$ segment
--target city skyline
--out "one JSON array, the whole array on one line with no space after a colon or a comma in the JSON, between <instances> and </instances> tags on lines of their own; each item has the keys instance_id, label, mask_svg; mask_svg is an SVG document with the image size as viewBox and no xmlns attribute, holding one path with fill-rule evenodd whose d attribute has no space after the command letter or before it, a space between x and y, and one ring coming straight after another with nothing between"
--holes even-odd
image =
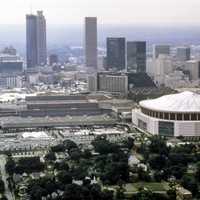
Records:
<instances>
[{"instance_id":1,"label":"city skyline","mask_svg":"<svg viewBox=\"0 0 200 200\"><path fill-rule=\"evenodd\" d=\"M40 1L38 0L31 1L23 0L8 0L1 5L2 9L0 19L0 24L24 24L25 22L24 17L23 19L24 14L34 12L37 10L43 10L46 14L47 22L50 24L81 24L85 16L95 16L99 18L99 23L112 24L155 24L159 25L166 24L197 24L200 20L200 16L199 12L200 2L196 0L180 0L176 1L170 0L162 0L164 1L156 0L136 0L132 1L128 0L123 1L119 0L108 0L96 1L92 2L89 0L76 0L68 2L63 0L59 0L59 4L56 0L49 1L45 0ZM10 13L14 13L11 15L7 15L8 9ZM119 16L118 14L119 12L124 14ZM55 14L59 12L59 15Z\"/></svg>"}]
</instances>

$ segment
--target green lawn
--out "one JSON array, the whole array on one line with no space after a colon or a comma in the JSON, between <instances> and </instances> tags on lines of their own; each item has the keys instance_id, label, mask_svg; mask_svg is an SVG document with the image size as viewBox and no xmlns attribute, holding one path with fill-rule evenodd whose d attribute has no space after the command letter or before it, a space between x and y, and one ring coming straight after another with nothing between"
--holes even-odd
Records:
<instances>
[{"instance_id":1,"label":"green lawn","mask_svg":"<svg viewBox=\"0 0 200 200\"><path fill-rule=\"evenodd\" d=\"M137 182L139 183L134 183L126 184L126 192L128 193L132 193L137 192L137 190L141 187L145 187L150 190L154 192L164 192L169 189L168 183L166 182L156 183L158 182Z\"/></svg>"}]
</instances>

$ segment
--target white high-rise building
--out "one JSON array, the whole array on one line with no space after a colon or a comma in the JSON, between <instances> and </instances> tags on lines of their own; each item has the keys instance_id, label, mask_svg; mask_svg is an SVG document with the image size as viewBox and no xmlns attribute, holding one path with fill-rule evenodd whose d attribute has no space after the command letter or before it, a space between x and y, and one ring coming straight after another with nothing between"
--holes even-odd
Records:
<instances>
[{"instance_id":1,"label":"white high-rise building","mask_svg":"<svg viewBox=\"0 0 200 200\"><path fill-rule=\"evenodd\" d=\"M85 66L89 68L97 69L97 18L95 17L86 17L85 20L85 39L84 37L85 42L84 46L85 56Z\"/></svg>"},{"instance_id":2,"label":"white high-rise building","mask_svg":"<svg viewBox=\"0 0 200 200\"><path fill-rule=\"evenodd\" d=\"M200 61L198 60L190 60L188 61L187 61L185 66L185 70L189 72L190 78L192 81L199 80L200 78Z\"/></svg>"},{"instance_id":3,"label":"white high-rise building","mask_svg":"<svg viewBox=\"0 0 200 200\"><path fill-rule=\"evenodd\" d=\"M154 73L154 79L156 84L159 85L163 85L165 81L165 75L171 73L173 70L173 65L172 61L170 57L166 55L159 55L159 57L155 60Z\"/></svg>"}]
</instances>

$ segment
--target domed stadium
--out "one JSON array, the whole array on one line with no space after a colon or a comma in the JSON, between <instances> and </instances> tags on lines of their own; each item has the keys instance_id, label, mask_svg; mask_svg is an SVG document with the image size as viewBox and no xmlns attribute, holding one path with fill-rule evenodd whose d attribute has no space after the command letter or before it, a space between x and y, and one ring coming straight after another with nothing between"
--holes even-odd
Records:
<instances>
[{"instance_id":1,"label":"domed stadium","mask_svg":"<svg viewBox=\"0 0 200 200\"><path fill-rule=\"evenodd\" d=\"M189 136L193 137L196 136L200 136L200 95L196 93L186 91L178 94L166 95L156 99L148 100L141 101L139 104L141 109L133 110L133 116L132 114L133 123L140 128L152 134L167 136L171 137L176 136Z\"/></svg>"}]
</instances>

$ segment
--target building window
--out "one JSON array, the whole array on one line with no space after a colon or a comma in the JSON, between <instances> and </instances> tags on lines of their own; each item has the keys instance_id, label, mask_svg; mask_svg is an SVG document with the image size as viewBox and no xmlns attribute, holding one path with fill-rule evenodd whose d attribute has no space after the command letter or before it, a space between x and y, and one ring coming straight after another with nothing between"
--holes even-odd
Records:
<instances>
[{"instance_id":1,"label":"building window","mask_svg":"<svg viewBox=\"0 0 200 200\"><path fill-rule=\"evenodd\" d=\"M160 113L156 112L156 118L159 118L159 114Z\"/></svg>"},{"instance_id":2,"label":"building window","mask_svg":"<svg viewBox=\"0 0 200 200\"><path fill-rule=\"evenodd\" d=\"M184 120L187 121L191 118L190 117L189 114L184 114Z\"/></svg>"},{"instance_id":3,"label":"building window","mask_svg":"<svg viewBox=\"0 0 200 200\"><path fill-rule=\"evenodd\" d=\"M164 119L169 119L169 113L164 113Z\"/></svg>"},{"instance_id":4,"label":"building window","mask_svg":"<svg viewBox=\"0 0 200 200\"><path fill-rule=\"evenodd\" d=\"M172 122L165 122L159 121L159 135L164 136L170 137L174 136L174 123Z\"/></svg>"},{"instance_id":5,"label":"building window","mask_svg":"<svg viewBox=\"0 0 200 200\"><path fill-rule=\"evenodd\" d=\"M142 129L143 130L147 130L147 123L139 119L138 120L138 127Z\"/></svg>"},{"instance_id":6,"label":"building window","mask_svg":"<svg viewBox=\"0 0 200 200\"><path fill-rule=\"evenodd\" d=\"M175 115L176 114L172 113L170 115L170 120L175 120Z\"/></svg>"},{"instance_id":7,"label":"building window","mask_svg":"<svg viewBox=\"0 0 200 200\"><path fill-rule=\"evenodd\" d=\"M197 120L197 114L196 113L192 113L191 116L191 120Z\"/></svg>"},{"instance_id":8,"label":"building window","mask_svg":"<svg viewBox=\"0 0 200 200\"><path fill-rule=\"evenodd\" d=\"M177 114L177 120L182 120L182 114Z\"/></svg>"}]
</instances>

